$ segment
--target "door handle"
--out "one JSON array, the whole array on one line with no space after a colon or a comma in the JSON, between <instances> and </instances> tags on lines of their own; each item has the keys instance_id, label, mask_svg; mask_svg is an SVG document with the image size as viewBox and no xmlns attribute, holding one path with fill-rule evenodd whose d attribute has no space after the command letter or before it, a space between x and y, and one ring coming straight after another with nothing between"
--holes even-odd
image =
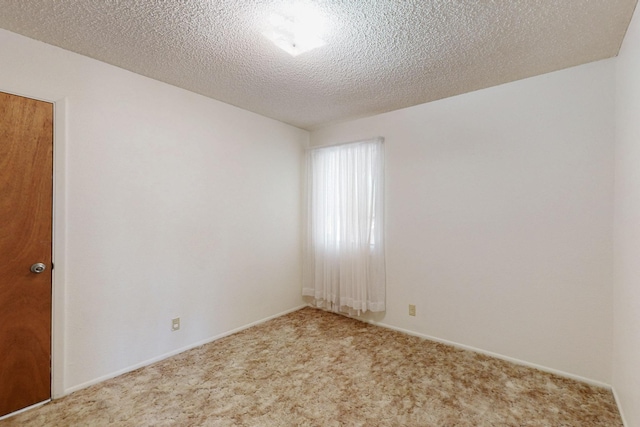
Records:
<instances>
[{"instance_id":1,"label":"door handle","mask_svg":"<svg viewBox=\"0 0 640 427\"><path fill-rule=\"evenodd\" d=\"M30 271L36 274L39 274L46 270L46 265L43 263L35 263L30 267Z\"/></svg>"}]
</instances>

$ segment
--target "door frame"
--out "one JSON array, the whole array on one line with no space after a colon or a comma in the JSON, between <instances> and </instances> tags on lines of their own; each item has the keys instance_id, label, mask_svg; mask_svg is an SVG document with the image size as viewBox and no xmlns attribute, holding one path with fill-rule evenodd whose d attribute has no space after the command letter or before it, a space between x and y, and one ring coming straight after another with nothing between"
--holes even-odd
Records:
<instances>
[{"instance_id":1,"label":"door frame","mask_svg":"<svg viewBox=\"0 0 640 427\"><path fill-rule=\"evenodd\" d=\"M65 312L66 256L66 208L67 204L66 191L66 137L67 97L53 99L40 96L30 91L17 91L0 87L0 91L10 94L46 102L53 104L53 182L52 237L52 262L54 266L52 273L52 298L51 363L51 398L55 399L65 395L64 377L66 356L65 345Z\"/></svg>"}]
</instances>

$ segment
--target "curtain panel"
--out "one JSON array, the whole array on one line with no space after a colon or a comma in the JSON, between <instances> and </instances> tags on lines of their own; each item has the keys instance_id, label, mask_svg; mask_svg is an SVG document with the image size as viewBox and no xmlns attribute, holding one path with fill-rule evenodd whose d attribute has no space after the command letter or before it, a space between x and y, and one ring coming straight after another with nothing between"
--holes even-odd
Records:
<instances>
[{"instance_id":1,"label":"curtain panel","mask_svg":"<svg viewBox=\"0 0 640 427\"><path fill-rule=\"evenodd\" d=\"M315 148L307 151L307 202L305 240L303 266L303 295L312 297L314 305L333 311L359 315L368 311L379 312L385 310L385 290L386 286L384 240L384 161L383 138L333 146Z\"/></svg>"}]
</instances>

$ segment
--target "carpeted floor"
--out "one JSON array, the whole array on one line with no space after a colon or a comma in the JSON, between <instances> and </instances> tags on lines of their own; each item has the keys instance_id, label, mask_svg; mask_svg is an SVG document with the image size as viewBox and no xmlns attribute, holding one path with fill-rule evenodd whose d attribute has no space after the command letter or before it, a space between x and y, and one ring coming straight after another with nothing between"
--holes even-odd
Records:
<instances>
[{"instance_id":1,"label":"carpeted floor","mask_svg":"<svg viewBox=\"0 0 640 427\"><path fill-rule=\"evenodd\" d=\"M0 426L384 426L480 427L485 426L581 426L623 426L610 391L470 352L435 343L311 308L306 308L163 361L77 392L36 409L0 422Z\"/></svg>"}]
</instances>

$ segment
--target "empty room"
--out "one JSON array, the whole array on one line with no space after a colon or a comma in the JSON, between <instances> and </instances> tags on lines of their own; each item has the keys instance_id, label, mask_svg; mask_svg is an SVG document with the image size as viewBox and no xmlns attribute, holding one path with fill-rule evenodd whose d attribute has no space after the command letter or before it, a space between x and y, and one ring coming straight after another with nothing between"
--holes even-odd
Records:
<instances>
[{"instance_id":1,"label":"empty room","mask_svg":"<svg viewBox=\"0 0 640 427\"><path fill-rule=\"evenodd\" d=\"M161 426L640 426L640 37L640 17L635 0L432 0L320 0L44 1L0 0L0 426Z\"/></svg>"}]
</instances>

